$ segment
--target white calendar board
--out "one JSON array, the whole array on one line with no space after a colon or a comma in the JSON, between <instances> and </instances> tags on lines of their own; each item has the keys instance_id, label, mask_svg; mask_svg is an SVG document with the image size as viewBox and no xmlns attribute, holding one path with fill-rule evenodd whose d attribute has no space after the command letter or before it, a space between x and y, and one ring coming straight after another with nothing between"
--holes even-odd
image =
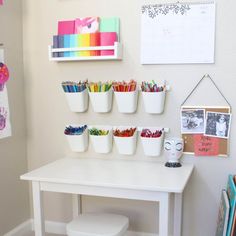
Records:
<instances>
[{"instance_id":1,"label":"white calendar board","mask_svg":"<svg viewBox=\"0 0 236 236\"><path fill-rule=\"evenodd\" d=\"M215 2L206 2L204 3L183 3L159 5L142 5L141 22L141 64L174 64L197 63L214 63L215 33Z\"/></svg>"},{"instance_id":2,"label":"white calendar board","mask_svg":"<svg viewBox=\"0 0 236 236\"><path fill-rule=\"evenodd\" d=\"M10 115L8 99L8 95L6 85L5 85L3 90L0 91L0 139L3 138L5 138L11 136L12 132L11 133ZM2 49L0 49L0 62L4 62L4 50Z\"/></svg>"}]
</instances>

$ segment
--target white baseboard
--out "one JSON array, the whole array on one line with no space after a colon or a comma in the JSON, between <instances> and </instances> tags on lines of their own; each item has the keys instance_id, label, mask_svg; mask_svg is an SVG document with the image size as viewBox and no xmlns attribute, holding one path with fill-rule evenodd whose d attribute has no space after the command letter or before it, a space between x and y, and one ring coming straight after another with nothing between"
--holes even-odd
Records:
<instances>
[{"instance_id":1,"label":"white baseboard","mask_svg":"<svg viewBox=\"0 0 236 236\"><path fill-rule=\"evenodd\" d=\"M25 222L18 226L14 229L8 233L3 236L24 236L30 231L34 230L34 228L33 219L32 219ZM51 221L45 221L45 231L48 233L56 234L61 235L66 235L66 223ZM124 236L158 236L158 234L155 234L140 232L127 231L126 235Z\"/></svg>"},{"instance_id":2,"label":"white baseboard","mask_svg":"<svg viewBox=\"0 0 236 236\"><path fill-rule=\"evenodd\" d=\"M128 232L124 235L126 236L158 236L158 234L154 234L141 232L127 231Z\"/></svg>"},{"instance_id":3,"label":"white baseboard","mask_svg":"<svg viewBox=\"0 0 236 236\"><path fill-rule=\"evenodd\" d=\"M25 236L28 232L32 230L32 220L27 220L29 221L26 221L23 223L19 225L15 228L9 232L3 235L4 236Z\"/></svg>"}]
</instances>

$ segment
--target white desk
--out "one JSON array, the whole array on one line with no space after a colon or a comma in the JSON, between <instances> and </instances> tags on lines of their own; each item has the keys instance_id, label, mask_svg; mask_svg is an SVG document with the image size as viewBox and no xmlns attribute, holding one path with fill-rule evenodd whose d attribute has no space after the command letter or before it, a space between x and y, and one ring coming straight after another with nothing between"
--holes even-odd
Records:
<instances>
[{"instance_id":1,"label":"white desk","mask_svg":"<svg viewBox=\"0 0 236 236\"><path fill-rule=\"evenodd\" d=\"M42 192L45 191L97 196L131 199L153 201L159 202L159 236L169 236L169 207L170 195L174 194L175 203L174 212L174 236L181 236L182 204L182 194L187 183L191 175L194 165L186 164L179 168L167 168L161 163L152 162L105 159L89 159L81 158L77 159L65 158L47 165L21 176L21 179L32 181L33 189L33 202L34 214L35 236L45 236L43 209L42 206Z\"/></svg>"}]
</instances>

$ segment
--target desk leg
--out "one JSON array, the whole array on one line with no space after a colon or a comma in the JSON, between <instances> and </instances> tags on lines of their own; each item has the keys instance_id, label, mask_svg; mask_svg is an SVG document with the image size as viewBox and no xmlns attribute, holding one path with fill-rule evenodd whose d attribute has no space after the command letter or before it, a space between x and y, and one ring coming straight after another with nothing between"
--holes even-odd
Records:
<instances>
[{"instance_id":1,"label":"desk leg","mask_svg":"<svg viewBox=\"0 0 236 236\"><path fill-rule=\"evenodd\" d=\"M82 213L82 202L80 201L82 201L81 197L83 196L76 194L72 194L72 204L73 216L74 218L78 216L78 215Z\"/></svg>"},{"instance_id":2,"label":"desk leg","mask_svg":"<svg viewBox=\"0 0 236 236\"><path fill-rule=\"evenodd\" d=\"M169 193L163 193L163 197L161 199L159 203L159 236L169 236L169 197L170 199Z\"/></svg>"},{"instance_id":3,"label":"desk leg","mask_svg":"<svg viewBox=\"0 0 236 236\"><path fill-rule=\"evenodd\" d=\"M175 193L174 196L174 236L181 236L182 217L182 193Z\"/></svg>"},{"instance_id":4,"label":"desk leg","mask_svg":"<svg viewBox=\"0 0 236 236\"><path fill-rule=\"evenodd\" d=\"M44 221L43 208L43 204L42 193L40 190L40 182L36 181L34 181L32 182L33 194L33 201L34 219L34 224L35 236L45 236L45 228Z\"/></svg>"}]
</instances>

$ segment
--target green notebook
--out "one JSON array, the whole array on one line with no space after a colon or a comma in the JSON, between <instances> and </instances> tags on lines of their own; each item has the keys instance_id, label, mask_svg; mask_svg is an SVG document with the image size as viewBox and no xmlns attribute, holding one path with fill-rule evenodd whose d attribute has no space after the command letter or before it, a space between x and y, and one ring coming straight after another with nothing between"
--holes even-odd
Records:
<instances>
[{"instance_id":1,"label":"green notebook","mask_svg":"<svg viewBox=\"0 0 236 236\"><path fill-rule=\"evenodd\" d=\"M100 20L100 32L116 32L117 34L118 42L120 38L120 36L119 38L120 30L120 24L119 19L118 17L114 17L106 18L101 17Z\"/></svg>"}]
</instances>

